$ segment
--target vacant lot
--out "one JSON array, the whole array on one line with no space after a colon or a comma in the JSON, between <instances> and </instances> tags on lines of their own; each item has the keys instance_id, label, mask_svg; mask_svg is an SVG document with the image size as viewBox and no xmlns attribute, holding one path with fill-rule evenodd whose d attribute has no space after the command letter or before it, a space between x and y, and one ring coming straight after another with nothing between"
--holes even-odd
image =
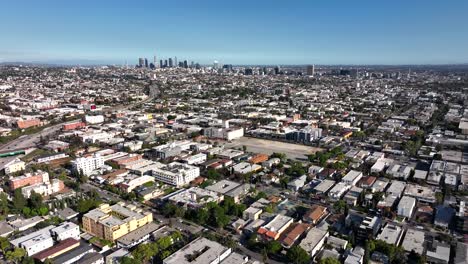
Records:
<instances>
[{"instance_id":1,"label":"vacant lot","mask_svg":"<svg viewBox=\"0 0 468 264\"><path fill-rule=\"evenodd\" d=\"M276 141L246 137L241 138L230 143L228 143L224 146L238 148L246 145L248 151L256 153L264 153L269 155L275 152L278 153L282 153L287 154L288 158L295 159L306 159L307 155L315 153L322 150L321 148L307 146Z\"/></svg>"}]
</instances>

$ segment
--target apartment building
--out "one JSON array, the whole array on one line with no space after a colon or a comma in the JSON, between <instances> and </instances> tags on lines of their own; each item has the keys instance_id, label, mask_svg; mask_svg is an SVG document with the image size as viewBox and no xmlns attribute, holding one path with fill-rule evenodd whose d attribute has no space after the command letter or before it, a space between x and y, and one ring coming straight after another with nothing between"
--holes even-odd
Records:
<instances>
[{"instance_id":1,"label":"apartment building","mask_svg":"<svg viewBox=\"0 0 468 264\"><path fill-rule=\"evenodd\" d=\"M42 171L38 171L33 173L27 173L21 176L17 177L11 178L9 182L10 188L13 190L26 186L31 185L41 184L42 183L49 182L49 174L46 172Z\"/></svg>"},{"instance_id":2,"label":"apartment building","mask_svg":"<svg viewBox=\"0 0 468 264\"><path fill-rule=\"evenodd\" d=\"M104 161L100 154L95 154L95 155L87 157L82 157L78 158L73 161L72 162L72 166L74 171L82 173L87 176L91 175L91 173L95 170L100 168L104 165Z\"/></svg>"},{"instance_id":3,"label":"apartment building","mask_svg":"<svg viewBox=\"0 0 468 264\"><path fill-rule=\"evenodd\" d=\"M64 182L58 179L53 179L53 180L28 186L23 187L21 190L22 193L25 198L29 198L32 192L34 191L34 192L43 196L47 196L62 191L65 187Z\"/></svg>"},{"instance_id":4,"label":"apartment building","mask_svg":"<svg viewBox=\"0 0 468 264\"><path fill-rule=\"evenodd\" d=\"M153 216L151 212L144 211L132 205L121 202L111 206L108 204L102 204L97 208L89 212L83 216L83 228L86 232L103 239L113 241L153 221Z\"/></svg>"},{"instance_id":5,"label":"apartment building","mask_svg":"<svg viewBox=\"0 0 468 264\"><path fill-rule=\"evenodd\" d=\"M177 162L173 162L162 167L153 169L153 176L159 181L178 187L185 185L193 181L196 177L200 176L200 171L199 167L194 166Z\"/></svg>"}]
</instances>

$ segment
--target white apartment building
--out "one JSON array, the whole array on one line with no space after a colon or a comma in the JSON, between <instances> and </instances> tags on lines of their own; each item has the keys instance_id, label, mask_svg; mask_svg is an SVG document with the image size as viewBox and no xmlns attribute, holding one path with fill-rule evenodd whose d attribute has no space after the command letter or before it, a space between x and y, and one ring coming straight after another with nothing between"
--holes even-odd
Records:
<instances>
[{"instance_id":1,"label":"white apartment building","mask_svg":"<svg viewBox=\"0 0 468 264\"><path fill-rule=\"evenodd\" d=\"M416 199L412 197L407 196L403 196L400 201L398 205L397 212L398 215L401 216L405 217L410 218L413 212L416 205Z\"/></svg>"},{"instance_id":2,"label":"white apartment building","mask_svg":"<svg viewBox=\"0 0 468 264\"><path fill-rule=\"evenodd\" d=\"M359 171L351 170L342 178L342 182L343 182L349 185L356 185L359 180L363 177L363 173Z\"/></svg>"},{"instance_id":3,"label":"white apartment building","mask_svg":"<svg viewBox=\"0 0 468 264\"><path fill-rule=\"evenodd\" d=\"M25 162L24 162L19 159L15 159L11 161L4 165L4 168L5 174L8 174L17 172L21 171L25 169Z\"/></svg>"},{"instance_id":4,"label":"white apartment building","mask_svg":"<svg viewBox=\"0 0 468 264\"><path fill-rule=\"evenodd\" d=\"M89 124L96 124L103 123L104 121L104 116L102 115L97 115L93 116L87 115L85 117L85 122Z\"/></svg>"},{"instance_id":5,"label":"white apartment building","mask_svg":"<svg viewBox=\"0 0 468 264\"><path fill-rule=\"evenodd\" d=\"M204 136L211 138L219 138L227 140L231 140L241 138L244 134L244 129L242 128L223 128L212 127L204 129Z\"/></svg>"},{"instance_id":6,"label":"white apartment building","mask_svg":"<svg viewBox=\"0 0 468 264\"><path fill-rule=\"evenodd\" d=\"M50 230L50 231L52 235L57 241L61 241L66 239L68 238L72 238L78 240L80 240L80 233L79 226L74 223L70 222L65 222L60 225Z\"/></svg>"},{"instance_id":7,"label":"white apartment building","mask_svg":"<svg viewBox=\"0 0 468 264\"><path fill-rule=\"evenodd\" d=\"M175 186L179 187L185 185L189 183L199 176L200 176L200 171L199 167L194 166L177 162L173 162L169 164L160 168L153 169L153 176L159 181Z\"/></svg>"},{"instance_id":8,"label":"white apartment building","mask_svg":"<svg viewBox=\"0 0 468 264\"><path fill-rule=\"evenodd\" d=\"M29 198L30 197L32 192L34 191L34 192L43 196L47 196L62 191L64 188L64 184L61 180L57 179L53 179L53 180L28 186L23 187L21 190L22 193L25 198Z\"/></svg>"},{"instance_id":9,"label":"white apartment building","mask_svg":"<svg viewBox=\"0 0 468 264\"><path fill-rule=\"evenodd\" d=\"M29 234L10 241L10 243L16 247L23 248L27 253L29 257L35 254L51 247L54 245L54 241L51 235L50 230L56 226L50 226L45 228L44 228Z\"/></svg>"},{"instance_id":10,"label":"white apartment building","mask_svg":"<svg viewBox=\"0 0 468 264\"><path fill-rule=\"evenodd\" d=\"M339 200L344 194L347 191L351 188L351 185L349 185L343 182L340 182L334 186L329 192L329 197L333 200Z\"/></svg>"},{"instance_id":11,"label":"white apartment building","mask_svg":"<svg viewBox=\"0 0 468 264\"><path fill-rule=\"evenodd\" d=\"M151 176L147 175L143 175L143 176L138 177L124 181L121 185L125 192L126 191L128 193L130 192L137 187L142 185L148 182L154 182L155 180L155 178Z\"/></svg>"},{"instance_id":12,"label":"white apartment building","mask_svg":"<svg viewBox=\"0 0 468 264\"><path fill-rule=\"evenodd\" d=\"M190 165L196 164L200 164L206 161L207 159L207 155L203 153L198 153L200 154L193 155L183 159L184 162Z\"/></svg>"},{"instance_id":13,"label":"white apartment building","mask_svg":"<svg viewBox=\"0 0 468 264\"><path fill-rule=\"evenodd\" d=\"M84 175L89 176L95 170L100 168L104 165L104 161L102 157L98 154L88 157L82 157L78 158L73 161L72 160L72 165L73 169L77 172L82 172Z\"/></svg>"}]
</instances>

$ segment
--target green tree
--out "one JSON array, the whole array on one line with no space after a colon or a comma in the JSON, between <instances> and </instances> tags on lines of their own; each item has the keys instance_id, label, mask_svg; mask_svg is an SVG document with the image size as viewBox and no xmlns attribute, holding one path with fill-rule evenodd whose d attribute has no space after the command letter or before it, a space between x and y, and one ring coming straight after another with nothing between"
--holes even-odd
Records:
<instances>
[{"instance_id":1,"label":"green tree","mask_svg":"<svg viewBox=\"0 0 468 264\"><path fill-rule=\"evenodd\" d=\"M290 263L297 264L306 264L310 263L310 256L304 249L299 246L295 245L288 250L286 256Z\"/></svg>"},{"instance_id":2,"label":"green tree","mask_svg":"<svg viewBox=\"0 0 468 264\"><path fill-rule=\"evenodd\" d=\"M43 200L42 195L39 194L33 191L32 191L29 198L28 203L30 208L37 209L43 206Z\"/></svg>"},{"instance_id":3,"label":"green tree","mask_svg":"<svg viewBox=\"0 0 468 264\"><path fill-rule=\"evenodd\" d=\"M24 249L16 247L13 251L10 251L6 252L5 257L6 255L6 259L15 263L19 263L24 256L26 255L26 251Z\"/></svg>"},{"instance_id":4,"label":"green tree","mask_svg":"<svg viewBox=\"0 0 468 264\"><path fill-rule=\"evenodd\" d=\"M8 203L9 205L8 197L4 192L0 192L0 215L8 215L9 211L9 208Z\"/></svg>"},{"instance_id":5,"label":"green tree","mask_svg":"<svg viewBox=\"0 0 468 264\"><path fill-rule=\"evenodd\" d=\"M8 249L10 247L10 243L8 239L4 237L0 237L0 250L1 248L2 252L5 252L7 248Z\"/></svg>"},{"instance_id":6,"label":"green tree","mask_svg":"<svg viewBox=\"0 0 468 264\"><path fill-rule=\"evenodd\" d=\"M326 257L328 258L324 258L320 259L319 264L341 264L341 262L340 261L336 259L331 257Z\"/></svg>"},{"instance_id":7,"label":"green tree","mask_svg":"<svg viewBox=\"0 0 468 264\"><path fill-rule=\"evenodd\" d=\"M171 236L165 236L160 238L156 241L157 245L160 250L165 250L170 247L173 243L172 238Z\"/></svg>"},{"instance_id":8,"label":"green tree","mask_svg":"<svg viewBox=\"0 0 468 264\"><path fill-rule=\"evenodd\" d=\"M33 258L28 256L25 256L21 262L21 264L35 264L35 262ZM45 261L44 264L46 263ZM48 258L47 260L49 260Z\"/></svg>"},{"instance_id":9,"label":"green tree","mask_svg":"<svg viewBox=\"0 0 468 264\"><path fill-rule=\"evenodd\" d=\"M275 254L279 252L282 248L282 247L281 243L275 240L271 240L273 241L269 241L266 245L266 247L268 254Z\"/></svg>"},{"instance_id":10,"label":"green tree","mask_svg":"<svg viewBox=\"0 0 468 264\"><path fill-rule=\"evenodd\" d=\"M141 263L147 262L149 260L154 256L158 254L159 250L156 244L154 243L147 243L145 244L139 244L133 252L132 250L132 256Z\"/></svg>"},{"instance_id":11,"label":"green tree","mask_svg":"<svg viewBox=\"0 0 468 264\"><path fill-rule=\"evenodd\" d=\"M27 201L25 197L23 195L21 191L21 188L17 188L19 189L15 189L13 199L13 208L17 211L22 211L23 208L27 205Z\"/></svg>"},{"instance_id":12,"label":"green tree","mask_svg":"<svg viewBox=\"0 0 468 264\"><path fill-rule=\"evenodd\" d=\"M139 262L133 258L126 256L125 256L121 258L120 261L121 264L140 264L140 262Z\"/></svg>"}]
</instances>

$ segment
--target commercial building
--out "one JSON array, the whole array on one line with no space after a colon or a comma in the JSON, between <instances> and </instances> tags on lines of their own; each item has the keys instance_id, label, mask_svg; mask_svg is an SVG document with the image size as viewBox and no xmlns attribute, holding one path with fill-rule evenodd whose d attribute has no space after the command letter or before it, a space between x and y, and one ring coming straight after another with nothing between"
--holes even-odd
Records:
<instances>
[{"instance_id":1,"label":"commercial building","mask_svg":"<svg viewBox=\"0 0 468 264\"><path fill-rule=\"evenodd\" d=\"M160 168L153 169L153 176L159 181L178 187L183 186L188 184L200 175L200 168L195 166L190 165L177 162L173 162Z\"/></svg>"},{"instance_id":2,"label":"commercial building","mask_svg":"<svg viewBox=\"0 0 468 264\"><path fill-rule=\"evenodd\" d=\"M89 212L83 216L83 229L87 232L93 235L106 240L113 241L153 221L152 213L137 208L136 206L127 204L121 202L111 206L107 204L102 204L97 208Z\"/></svg>"},{"instance_id":3,"label":"commercial building","mask_svg":"<svg viewBox=\"0 0 468 264\"><path fill-rule=\"evenodd\" d=\"M199 237L171 255L163 260L163 264L208 264L206 263L215 264L243 264L248 262L248 258L236 253L233 253L231 248L226 247L216 242L207 239L203 237Z\"/></svg>"},{"instance_id":4,"label":"commercial building","mask_svg":"<svg viewBox=\"0 0 468 264\"><path fill-rule=\"evenodd\" d=\"M79 173L82 173L87 176L91 175L93 171L100 168L104 166L104 161L100 154L95 154L95 155L87 157L80 157L71 162L73 163L72 164L73 170Z\"/></svg>"}]
</instances>

